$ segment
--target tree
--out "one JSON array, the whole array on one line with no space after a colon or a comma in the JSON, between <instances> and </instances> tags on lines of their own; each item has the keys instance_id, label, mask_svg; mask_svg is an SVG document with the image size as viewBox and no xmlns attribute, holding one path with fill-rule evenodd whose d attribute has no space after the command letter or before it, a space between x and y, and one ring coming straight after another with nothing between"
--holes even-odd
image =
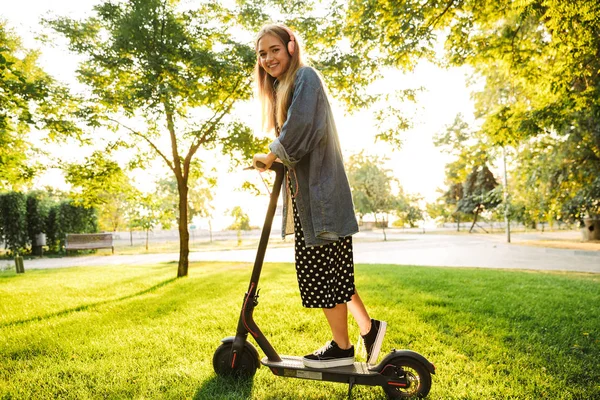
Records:
<instances>
[{"instance_id":1,"label":"tree","mask_svg":"<svg viewBox=\"0 0 600 400\"><path fill-rule=\"evenodd\" d=\"M455 214L456 208L455 206L451 208L444 202L442 198L438 198L434 202L426 204L426 211L429 216L437 222L439 223L454 222L455 220Z\"/></svg>"},{"instance_id":2,"label":"tree","mask_svg":"<svg viewBox=\"0 0 600 400\"><path fill-rule=\"evenodd\" d=\"M48 134L50 139L59 134L77 137L81 132L72 120L72 116L77 115L76 103L67 90L46 74L38 64L39 52L25 49L16 35L8 29L5 22L0 19L0 189L19 189L31 181L40 166L31 161L31 155L37 151L28 140L28 133L32 127Z\"/></svg>"},{"instance_id":3,"label":"tree","mask_svg":"<svg viewBox=\"0 0 600 400\"><path fill-rule=\"evenodd\" d=\"M442 197L444 203L448 206L452 208L452 215L456 221L457 227L457 231L460 231L460 225L462 212L459 209L459 202L463 199L464 195L464 188L462 182L453 182L450 177L449 181L450 181L448 190L444 192ZM451 165L449 169L451 171Z\"/></svg>"},{"instance_id":4,"label":"tree","mask_svg":"<svg viewBox=\"0 0 600 400\"><path fill-rule=\"evenodd\" d=\"M376 157L366 156L362 153L351 156L348 162L347 169L350 186L352 190L352 195L356 211L361 216L371 214L374 216L376 225L378 225L378 215L382 215L381 225L383 229L384 241L387 240L385 229L387 222L387 214L394 210L397 201L396 197L392 194L392 186L393 178L388 170L382 169L377 165L382 161Z\"/></svg>"},{"instance_id":5,"label":"tree","mask_svg":"<svg viewBox=\"0 0 600 400\"><path fill-rule=\"evenodd\" d=\"M70 41L70 50L86 57L78 72L78 80L90 87L92 94L89 98L88 117L89 122L110 126L123 134L119 140L162 159L177 181L178 196L180 252L177 277L187 276L189 261L188 205L190 169L199 148L215 149L219 145L224 153L240 155L248 160L252 154L264 150L267 141L255 139L246 125L228 116L237 101L248 99L251 94L250 80L255 57L253 49L245 43L238 43L231 36L228 24L222 23L227 14L216 2L201 3L196 10L180 10L177 0L130 0L117 3L104 2L94 7L94 15L83 22L61 17L47 22Z\"/></svg>"},{"instance_id":6,"label":"tree","mask_svg":"<svg viewBox=\"0 0 600 400\"><path fill-rule=\"evenodd\" d=\"M234 218L234 223L226 229L233 230L237 231L238 246L242 245L242 238L241 233L244 229L246 231L251 230L250 221L248 215L244 212L242 208L237 206L230 210L228 214Z\"/></svg>"},{"instance_id":7,"label":"tree","mask_svg":"<svg viewBox=\"0 0 600 400\"><path fill-rule=\"evenodd\" d=\"M444 205L457 222L457 231L459 231L461 218L464 214L475 215L468 207L462 207L461 204L467 204L470 200L465 200L465 186L469 176L474 179L473 171L487 164L493 153L492 147L487 143L486 138L482 133L471 129L469 124L465 122L462 115L458 114L452 124L446 127L445 131L434 136L434 145L454 157L453 161L446 165L446 177L445 182L448 188L443 193L438 202L438 208ZM468 210L465 214L464 210Z\"/></svg>"},{"instance_id":8,"label":"tree","mask_svg":"<svg viewBox=\"0 0 600 400\"><path fill-rule=\"evenodd\" d=\"M126 225L127 212L130 203L135 201L140 195L138 190L134 188L125 172L118 163L111 159L107 153L99 151L94 151L91 156L87 157L84 163L72 163L63 165L66 182L72 185L73 191L70 196L78 203L86 207L93 207L98 210L99 226L104 230L116 232L121 226Z\"/></svg>"},{"instance_id":9,"label":"tree","mask_svg":"<svg viewBox=\"0 0 600 400\"><path fill-rule=\"evenodd\" d=\"M458 210L466 214L470 214L474 216L473 222L469 231L471 233L477 221L478 216L482 211L492 209L502 202L497 188L498 184L492 173L486 165L474 166L463 186L463 197L458 203Z\"/></svg>"},{"instance_id":10,"label":"tree","mask_svg":"<svg viewBox=\"0 0 600 400\"><path fill-rule=\"evenodd\" d=\"M187 223L191 224L194 217L208 218L211 214L213 208L211 204L213 197L212 189L217 185L217 181L214 176L206 175L198 163L194 163L190 168L190 174L188 182L189 193L188 198L188 218ZM171 203L176 210L178 199L177 181L171 177L159 179L157 186L156 194L166 203Z\"/></svg>"},{"instance_id":11,"label":"tree","mask_svg":"<svg viewBox=\"0 0 600 400\"><path fill-rule=\"evenodd\" d=\"M146 194L140 198L137 207L134 208L130 219L130 228L138 228L144 231L146 235L145 247L148 251L149 234L154 228L160 225L165 229L169 228L174 218L174 208L170 207L169 204L164 202L163 199L158 198L152 194Z\"/></svg>"},{"instance_id":12,"label":"tree","mask_svg":"<svg viewBox=\"0 0 600 400\"><path fill-rule=\"evenodd\" d=\"M519 150L517 167L513 169L509 179L512 184L512 194L511 204L514 218L534 230L539 222L551 222L559 217L560 206L552 194L551 185L552 177L547 168L548 163L563 162L554 156L556 141L552 139L548 140L541 138L531 143L521 145Z\"/></svg>"},{"instance_id":13,"label":"tree","mask_svg":"<svg viewBox=\"0 0 600 400\"><path fill-rule=\"evenodd\" d=\"M417 227L417 222L423 220L424 214L418 203L424 199L418 195L408 195L400 191L395 200L393 212L399 218L397 224L395 221L394 225L404 226L407 224L412 228Z\"/></svg>"}]
</instances>

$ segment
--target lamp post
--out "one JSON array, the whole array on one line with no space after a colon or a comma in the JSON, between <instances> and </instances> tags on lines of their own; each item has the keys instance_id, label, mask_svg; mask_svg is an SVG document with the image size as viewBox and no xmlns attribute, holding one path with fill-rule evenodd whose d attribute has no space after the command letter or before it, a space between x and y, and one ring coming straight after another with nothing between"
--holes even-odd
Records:
<instances>
[{"instance_id":1,"label":"lamp post","mask_svg":"<svg viewBox=\"0 0 600 400\"><path fill-rule=\"evenodd\" d=\"M502 147L503 151L503 155L504 177L504 188L503 192L504 204L504 212L506 229L507 239L507 243L511 243L510 221L509 216L509 206L508 183L507 173L506 154L506 147L504 144Z\"/></svg>"}]
</instances>

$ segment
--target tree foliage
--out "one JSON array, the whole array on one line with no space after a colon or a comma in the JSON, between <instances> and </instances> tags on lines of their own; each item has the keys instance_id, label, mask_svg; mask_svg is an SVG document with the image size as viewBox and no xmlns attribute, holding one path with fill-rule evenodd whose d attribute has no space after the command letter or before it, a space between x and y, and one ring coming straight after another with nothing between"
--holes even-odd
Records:
<instances>
[{"instance_id":1,"label":"tree foliage","mask_svg":"<svg viewBox=\"0 0 600 400\"><path fill-rule=\"evenodd\" d=\"M361 152L350 157L347 163L347 171L355 209L361 220L364 215L373 215L377 226L379 221L383 229L384 240L386 240L385 228L388 222L387 218L390 213L396 214L401 221L412 226L423 217L422 212L417 204L421 197L406 195L389 170L382 168L380 164L384 160L373 156L368 156ZM377 221L379 216L381 220Z\"/></svg>"},{"instance_id":2,"label":"tree foliage","mask_svg":"<svg viewBox=\"0 0 600 400\"><path fill-rule=\"evenodd\" d=\"M213 198L213 189L217 184L217 179L212 175L206 174L199 163L195 163L191 166L190 173L190 177L188 181L189 192L188 199L188 225L193 222L194 217L209 218L212 214L214 208L212 204ZM177 181L169 176L158 180L155 195L159 199L164 203L166 207L171 207L175 210L178 210L178 196ZM178 219L178 214L174 216Z\"/></svg>"},{"instance_id":3,"label":"tree foliage","mask_svg":"<svg viewBox=\"0 0 600 400\"><path fill-rule=\"evenodd\" d=\"M72 120L77 113L76 103L66 88L60 85L46 73L38 64L39 52L25 49L22 45L18 36L8 29L6 23L0 19L0 189L18 189L29 183L40 166L33 162L31 155L37 151L31 144L28 135L32 128L48 134L51 139L58 135L77 136L82 132Z\"/></svg>"},{"instance_id":4,"label":"tree foliage","mask_svg":"<svg viewBox=\"0 0 600 400\"><path fill-rule=\"evenodd\" d=\"M240 121L231 118L230 114L236 102L250 98L251 92L251 78L255 55L252 47L234 40L230 32L230 24L223 23L229 15L218 3L208 1L196 4L194 9L183 9L177 0L130 0L117 3L106 1L94 7L93 16L81 21L65 18L58 18L47 22L69 40L71 50L85 57L79 68L78 79L92 90L92 95L88 99L88 121L109 126L124 134L119 138L129 146L150 151L155 156L162 159L177 181L179 218L180 254L177 276L187 276L189 248L188 213L187 208L191 165L200 148L213 149L220 147L223 152L248 159L251 155L264 149L266 142L252 137L250 129Z\"/></svg>"},{"instance_id":5,"label":"tree foliage","mask_svg":"<svg viewBox=\"0 0 600 400\"><path fill-rule=\"evenodd\" d=\"M474 167L471 172L467 177L463 185L463 197L458 201L457 208L460 212L474 216L473 222L469 231L473 229L481 212L493 209L502 202L500 193L497 189L499 185L493 174L486 165L479 165Z\"/></svg>"},{"instance_id":6,"label":"tree foliage","mask_svg":"<svg viewBox=\"0 0 600 400\"><path fill-rule=\"evenodd\" d=\"M228 212L228 215L234 218L234 222L226 229L238 231L237 232L238 247L242 244L242 239L241 232L251 230L250 221L249 217L243 210L240 206L236 206Z\"/></svg>"},{"instance_id":7,"label":"tree foliage","mask_svg":"<svg viewBox=\"0 0 600 400\"><path fill-rule=\"evenodd\" d=\"M169 229L175 217L175 208L164 199L152 194L146 194L139 197L137 204L131 211L129 222L130 229L138 229L143 230L146 234L146 250L148 250L148 240L149 232L154 230L158 225L165 229Z\"/></svg>"},{"instance_id":8,"label":"tree foliage","mask_svg":"<svg viewBox=\"0 0 600 400\"><path fill-rule=\"evenodd\" d=\"M435 215L441 215L452 216L457 223L458 230L460 225L460 220L467 216L473 216L472 230L481 211L495 207L499 204L496 187L498 184L487 166L493 157L494 149L485 135L480 131L475 131L464 121L463 116L458 114L452 124L446 127L445 131L434 136L434 144L455 159L446 165L446 177L445 182L447 187L436 204L429 207Z\"/></svg>"},{"instance_id":9,"label":"tree foliage","mask_svg":"<svg viewBox=\"0 0 600 400\"><path fill-rule=\"evenodd\" d=\"M399 218L394 223L395 226L403 226L407 225L412 228L416 227L418 222L423 220L425 215L419 204L424 199L418 195L412 195L406 194L401 190L399 194L396 197L393 213Z\"/></svg>"},{"instance_id":10,"label":"tree foliage","mask_svg":"<svg viewBox=\"0 0 600 400\"><path fill-rule=\"evenodd\" d=\"M379 164L381 160L374 156L366 156L362 152L350 157L347 164L348 177L352 193L356 212L361 216L372 214L376 219L378 214L389 213L394 207L394 197L392 193L392 182L393 178L388 170L381 168Z\"/></svg>"},{"instance_id":11,"label":"tree foliage","mask_svg":"<svg viewBox=\"0 0 600 400\"><path fill-rule=\"evenodd\" d=\"M531 163L535 158L515 159L514 171L524 168L532 173L525 181L541 176L549 177L549 195L556 209L552 211L559 219L580 220L585 215L600 215L597 177L600 173L600 92L600 2L584 0L539 0L517 1L454 0L434 1L402 0L397 2L369 1L349 1L347 7L333 1L332 10L342 17L335 34L349 39L353 51L379 66L388 65L410 69L423 57L449 65L470 65L475 71L474 81L483 82L483 87L474 94L477 116L482 122L481 133L490 139L490 145L515 147L519 151L536 151L535 140L552 141L553 159L563 159L564 163ZM439 37L445 40L446 55L442 58L434 52Z\"/></svg>"},{"instance_id":12,"label":"tree foliage","mask_svg":"<svg viewBox=\"0 0 600 400\"><path fill-rule=\"evenodd\" d=\"M598 103L600 84L600 18L600 3L585 1L548 0L521 2L500 1L478 8L478 1L465 2L461 7L466 13L459 25L469 29L453 29L447 43L451 63L469 63L485 81L485 88L476 95L478 116L483 119L482 131L497 144L515 146L520 156L516 161L515 170L528 170L527 177L517 172L523 180L516 185L523 189L530 200L523 203L531 205L543 194L544 211L535 206L528 214L542 218L547 215L564 220L581 220L586 215L600 215L599 182L594 178L600 174L600 107ZM538 146L540 142L546 143L547 147Z\"/></svg>"},{"instance_id":13,"label":"tree foliage","mask_svg":"<svg viewBox=\"0 0 600 400\"><path fill-rule=\"evenodd\" d=\"M101 151L95 151L81 163L80 162L63 164L62 168L65 174L65 179L72 187L71 197L78 203L86 207L94 207L98 210L99 227L106 231L116 231L126 225L129 211L133 205L141 195L137 189L133 186L128 176L127 171L122 169L119 164L110 157L110 153Z\"/></svg>"}]
</instances>

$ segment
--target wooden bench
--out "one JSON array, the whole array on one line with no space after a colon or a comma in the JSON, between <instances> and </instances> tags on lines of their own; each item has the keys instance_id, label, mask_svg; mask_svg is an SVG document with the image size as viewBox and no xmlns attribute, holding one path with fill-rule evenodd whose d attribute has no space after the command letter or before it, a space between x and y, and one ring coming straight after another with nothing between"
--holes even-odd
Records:
<instances>
[{"instance_id":1,"label":"wooden bench","mask_svg":"<svg viewBox=\"0 0 600 400\"><path fill-rule=\"evenodd\" d=\"M112 248L112 254L114 254L113 236L112 233L94 233L92 234L67 234L66 236L65 247L66 251L73 250L95 249Z\"/></svg>"}]
</instances>

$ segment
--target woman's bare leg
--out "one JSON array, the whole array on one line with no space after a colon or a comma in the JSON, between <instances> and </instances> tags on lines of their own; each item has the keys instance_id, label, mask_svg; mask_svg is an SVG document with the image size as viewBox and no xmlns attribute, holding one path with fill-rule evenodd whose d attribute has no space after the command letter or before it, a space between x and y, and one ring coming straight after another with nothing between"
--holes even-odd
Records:
<instances>
[{"instance_id":1,"label":"woman's bare leg","mask_svg":"<svg viewBox=\"0 0 600 400\"><path fill-rule=\"evenodd\" d=\"M358 325L361 335L365 335L371 330L371 319L359 295L356 291L350 302L336 305L334 308L322 308L327 319L331 329L333 338L340 348L345 349L349 348L351 344L348 333L348 326L347 317L349 309Z\"/></svg>"},{"instance_id":2,"label":"woman's bare leg","mask_svg":"<svg viewBox=\"0 0 600 400\"><path fill-rule=\"evenodd\" d=\"M341 349L349 349L351 345L348 334L348 324L347 320L348 310L347 303L338 304L333 308L323 308L323 311L327 319L331 329L333 337L333 339Z\"/></svg>"},{"instance_id":3,"label":"woman's bare leg","mask_svg":"<svg viewBox=\"0 0 600 400\"><path fill-rule=\"evenodd\" d=\"M361 335L365 335L370 331L371 327L371 319L360 297L355 290L355 294L351 297L351 301L347 303L350 312L358 324Z\"/></svg>"}]
</instances>

